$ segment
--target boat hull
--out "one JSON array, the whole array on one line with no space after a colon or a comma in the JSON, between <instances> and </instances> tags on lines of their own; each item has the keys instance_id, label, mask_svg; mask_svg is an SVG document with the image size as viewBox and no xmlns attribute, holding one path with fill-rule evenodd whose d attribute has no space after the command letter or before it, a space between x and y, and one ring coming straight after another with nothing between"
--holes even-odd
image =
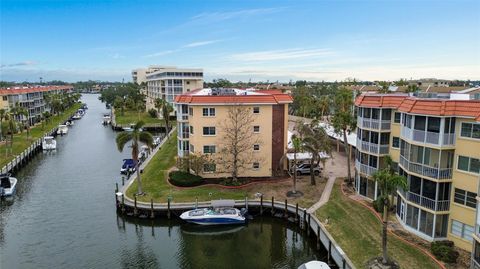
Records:
<instances>
[{"instance_id":1,"label":"boat hull","mask_svg":"<svg viewBox=\"0 0 480 269\"><path fill-rule=\"evenodd\" d=\"M183 219L187 222L196 224L201 225L232 225L245 224L245 219L222 218L205 218L203 219Z\"/></svg>"}]
</instances>

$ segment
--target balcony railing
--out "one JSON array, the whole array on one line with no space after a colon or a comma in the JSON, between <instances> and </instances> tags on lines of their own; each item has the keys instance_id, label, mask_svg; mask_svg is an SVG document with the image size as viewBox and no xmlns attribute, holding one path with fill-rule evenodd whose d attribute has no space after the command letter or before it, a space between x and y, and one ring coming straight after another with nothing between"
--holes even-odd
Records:
<instances>
[{"instance_id":1,"label":"balcony railing","mask_svg":"<svg viewBox=\"0 0 480 269\"><path fill-rule=\"evenodd\" d=\"M376 172L378 171L378 169L374 167L373 167L363 164L356 160L355 162L355 166L358 171L364 174L371 176Z\"/></svg>"},{"instance_id":2,"label":"balcony railing","mask_svg":"<svg viewBox=\"0 0 480 269\"><path fill-rule=\"evenodd\" d=\"M445 145L445 146L454 145L455 137L455 133L443 133L443 140L440 139L440 133L412 129L402 125L401 132L402 137L418 142L436 145L440 146Z\"/></svg>"},{"instance_id":3,"label":"balcony railing","mask_svg":"<svg viewBox=\"0 0 480 269\"><path fill-rule=\"evenodd\" d=\"M408 200L426 208L437 211L448 211L450 202L449 200L444 200L436 201L433 199L428 198L411 192L407 192L407 200Z\"/></svg>"},{"instance_id":4,"label":"balcony railing","mask_svg":"<svg viewBox=\"0 0 480 269\"><path fill-rule=\"evenodd\" d=\"M452 168L437 168L425 165L412 162L409 162L404 156L400 156L400 165L405 169L411 172L424 176L436 179L451 179L452 177Z\"/></svg>"},{"instance_id":5,"label":"balcony railing","mask_svg":"<svg viewBox=\"0 0 480 269\"><path fill-rule=\"evenodd\" d=\"M366 151L370 153L377 154L388 154L389 152L389 145L376 144L374 143L363 141L362 140L357 138L357 148L358 148L363 151Z\"/></svg>"},{"instance_id":6,"label":"balcony railing","mask_svg":"<svg viewBox=\"0 0 480 269\"><path fill-rule=\"evenodd\" d=\"M385 120L373 119L369 118L357 117L357 122L360 128L364 128L380 130L390 130L391 121L389 120Z\"/></svg>"}]
</instances>

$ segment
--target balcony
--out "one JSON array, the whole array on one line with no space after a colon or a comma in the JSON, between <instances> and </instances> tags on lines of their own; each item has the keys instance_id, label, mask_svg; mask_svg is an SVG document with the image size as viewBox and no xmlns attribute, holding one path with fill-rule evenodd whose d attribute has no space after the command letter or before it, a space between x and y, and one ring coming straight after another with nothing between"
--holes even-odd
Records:
<instances>
[{"instance_id":1,"label":"balcony","mask_svg":"<svg viewBox=\"0 0 480 269\"><path fill-rule=\"evenodd\" d=\"M357 117L357 122L359 127L361 128L365 128L379 130L390 130L391 121L389 120L383 120L373 119L369 118Z\"/></svg>"},{"instance_id":2,"label":"balcony","mask_svg":"<svg viewBox=\"0 0 480 269\"><path fill-rule=\"evenodd\" d=\"M369 166L361 163L357 160L355 162L355 166L357 170L358 171L369 176L372 176L376 171L377 173L378 169L374 167Z\"/></svg>"},{"instance_id":3,"label":"balcony","mask_svg":"<svg viewBox=\"0 0 480 269\"><path fill-rule=\"evenodd\" d=\"M363 151L369 152L370 153L379 155L384 154L388 154L389 152L389 147L388 143L387 145L378 144L367 142L357 138L357 140L356 144L357 148Z\"/></svg>"},{"instance_id":4,"label":"balcony","mask_svg":"<svg viewBox=\"0 0 480 269\"><path fill-rule=\"evenodd\" d=\"M417 174L428 177L440 180L447 179L451 179L452 177L452 168L438 168L425 165L412 162L409 162L404 156L400 156L400 164L404 169Z\"/></svg>"},{"instance_id":5,"label":"balcony","mask_svg":"<svg viewBox=\"0 0 480 269\"><path fill-rule=\"evenodd\" d=\"M448 211L450 202L449 200L444 200L436 201L433 199L428 198L411 192L407 192L406 194L406 198L407 200L426 208L437 211Z\"/></svg>"},{"instance_id":6,"label":"balcony","mask_svg":"<svg viewBox=\"0 0 480 269\"><path fill-rule=\"evenodd\" d=\"M402 126L401 130L401 134L403 138L422 143L430 144L438 146L453 146L455 141L455 133L443 133L443 139L441 139L441 133L432 132L420 130L412 129L405 126Z\"/></svg>"}]
</instances>

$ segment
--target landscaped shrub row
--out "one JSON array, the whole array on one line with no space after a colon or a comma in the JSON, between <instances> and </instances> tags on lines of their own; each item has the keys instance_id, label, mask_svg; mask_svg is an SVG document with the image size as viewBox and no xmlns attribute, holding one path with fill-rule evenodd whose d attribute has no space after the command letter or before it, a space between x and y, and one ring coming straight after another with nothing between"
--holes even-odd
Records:
<instances>
[{"instance_id":1,"label":"landscaped shrub row","mask_svg":"<svg viewBox=\"0 0 480 269\"><path fill-rule=\"evenodd\" d=\"M187 187L198 186L204 183L204 179L202 177L191 174L187 172L181 171L173 171L169 173L169 179L170 183L176 186L183 187Z\"/></svg>"},{"instance_id":2,"label":"landscaped shrub row","mask_svg":"<svg viewBox=\"0 0 480 269\"><path fill-rule=\"evenodd\" d=\"M456 263L457 259L459 256L459 252L455 250L454 249L454 243L451 241L445 240L443 241L436 241L431 243L431 251L437 259L438 259L447 263Z\"/></svg>"}]
</instances>

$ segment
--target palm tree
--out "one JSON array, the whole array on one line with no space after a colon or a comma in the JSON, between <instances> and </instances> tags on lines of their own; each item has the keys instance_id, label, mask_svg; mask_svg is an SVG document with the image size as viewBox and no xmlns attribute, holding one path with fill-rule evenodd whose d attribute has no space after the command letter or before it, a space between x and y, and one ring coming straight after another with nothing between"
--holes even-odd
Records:
<instances>
[{"instance_id":1,"label":"palm tree","mask_svg":"<svg viewBox=\"0 0 480 269\"><path fill-rule=\"evenodd\" d=\"M296 187L296 183L297 179L296 180L297 174L297 153L301 150L302 146L302 142L301 138L296 135L293 135L292 138L292 144L294 152L293 177L293 189L292 193L295 194L297 193Z\"/></svg>"},{"instance_id":2,"label":"palm tree","mask_svg":"<svg viewBox=\"0 0 480 269\"><path fill-rule=\"evenodd\" d=\"M331 156L332 146L329 137L324 128L320 127L318 121L314 120L309 124L299 124L299 132L302 136L303 148L313 156L310 160L310 167L311 185L316 185L314 170L314 166L318 166L321 161L324 169L325 167L325 158L321 157L320 153L324 153Z\"/></svg>"},{"instance_id":3,"label":"palm tree","mask_svg":"<svg viewBox=\"0 0 480 269\"><path fill-rule=\"evenodd\" d=\"M320 120L323 120L323 116L324 117L326 112L329 110L330 106L330 97L327 95L323 95L318 101L318 108L320 111Z\"/></svg>"},{"instance_id":4,"label":"palm tree","mask_svg":"<svg viewBox=\"0 0 480 269\"><path fill-rule=\"evenodd\" d=\"M160 99L162 100L162 104L161 109L162 115L164 119L166 127L166 131L168 137L169 136L170 122L170 115L174 110L173 106L165 100L164 99Z\"/></svg>"},{"instance_id":5,"label":"palm tree","mask_svg":"<svg viewBox=\"0 0 480 269\"><path fill-rule=\"evenodd\" d=\"M161 113L161 109L163 104L163 99L159 98L156 98L154 101L154 106L157 110L159 115Z\"/></svg>"},{"instance_id":6,"label":"palm tree","mask_svg":"<svg viewBox=\"0 0 480 269\"><path fill-rule=\"evenodd\" d=\"M394 194L398 188L405 189L407 188L407 182L406 177L395 174L392 166L393 162L390 156L386 156L385 161L386 167L378 171L372 175L373 179L376 181L380 191L380 196L377 198L383 201L383 216L382 239L382 253L383 259L382 261L385 265L388 261L387 250L387 236L388 216L390 205L390 196L394 195Z\"/></svg>"},{"instance_id":7,"label":"palm tree","mask_svg":"<svg viewBox=\"0 0 480 269\"><path fill-rule=\"evenodd\" d=\"M153 136L148 132L141 130L144 125L144 121L140 121L135 124L132 131L128 132L124 131L118 134L116 138L116 143L119 151L123 151L125 144L129 141L131 141L132 154L132 158L134 161L136 166L137 180L137 184L138 188L137 191L137 195L144 195L141 183L138 158L139 150L139 142L146 144L151 149L153 145Z\"/></svg>"},{"instance_id":8,"label":"palm tree","mask_svg":"<svg viewBox=\"0 0 480 269\"><path fill-rule=\"evenodd\" d=\"M343 135L343 140L345 148L345 152L347 156L347 161L348 181L350 184L352 183L350 159L350 148L348 143L347 134L356 129L356 119L353 114L353 109L354 102L353 95L352 91L345 88L341 88L336 92L334 100L335 113L333 116L332 121L332 125L336 133Z\"/></svg>"},{"instance_id":9,"label":"palm tree","mask_svg":"<svg viewBox=\"0 0 480 269\"><path fill-rule=\"evenodd\" d=\"M415 84L411 84L410 86L409 84L406 90L407 93L413 93L417 91L418 91L418 86Z\"/></svg>"},{"instance_id":10,"label":"palm tree","mask_svg":"<svg viewBox=\"0 0 480 269\"><path fill-rule=\"evenodd\" d=\"M12 153L13 149L13 141L14 133L16 133L16 126L15 117L13 113L9 113L7 114L8 120L8 127L10 134L10 150Z\"/></svg>"},{"instance_id":11,"label":"palm tree","mask_svg":"<svg viewBox=\"0 0 480 269\"><path fill-rule=\"evenodd\" d=\"M27 118L25 125L25 126L27 130L27 140L29 137L29 128L30 124L29 119L29 111L28 109L23 107L19 107L18 111L18 115L23 117Z\"/></svg>"},{"instance_id":12,"label":"palm tree","mask_svg":"<svg viewBox=\"0 0 480 269\"><path fill-rule=\"evenodd\" d=\"M389 93L389 88L390 84L388 82L384 81L380 81L379 84L381 87L379 91L377 92L382 93Z\"/></svg>"},{"instance_id":13,"label":"palm tree","mask_svg":"<svg viewBox=\"0 0 480 269\"><path fill-rule=\"evenodd\" d=\"M4 109L0 109L0 141L2 140L3 136L3 118L4 120L7 114L6 110Z\"/></svg>"}]
</instances>

